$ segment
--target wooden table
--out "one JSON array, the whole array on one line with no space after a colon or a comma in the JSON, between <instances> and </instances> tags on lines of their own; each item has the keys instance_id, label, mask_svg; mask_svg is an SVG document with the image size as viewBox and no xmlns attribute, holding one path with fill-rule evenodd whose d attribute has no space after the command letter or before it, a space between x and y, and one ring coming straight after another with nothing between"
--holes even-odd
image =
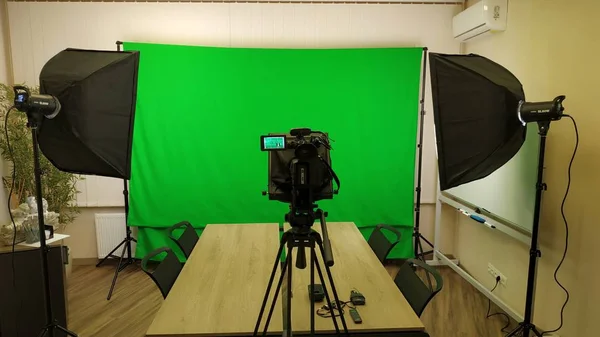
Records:
<instances>
[{"instance_id":1,"label":"wooden table","mask_svg":"<svg viewBox=\"0 0 600 337\"><path fill-rule=\"evenodd\" d=\"M348 301L351 289L357 289L366 297L366 305L356 307L362 319L362 324L355 324L351 319L346 306L344 317L347 323L349 331L360 332L385 332L424 331L424 326L395 284L393 280L371 249L353 222L333 222L327 224L335 264L331 270L340 301ZM310 282L310 272L309 265L303 271L294 267L292 274L292 330L297 333L310 333L310 302L307 289ZM324 318L315 315L315 328L317 332L336 332L331 318ZM326 301L315 303L314 311L324 305ZM318 232L322 229L318 222L312 227ZM307 263L311 262L308 248L306 249ZM315 283L320 283L317 272L315 270ZM324 265L317 250L320 266ZM338 317L338 323L342 330L341 321ZM327 277L324 270L323 272L328 286ZM284 228L289 230L289 224ZM329 293L333 301L333 294ZM294 259L296 254L294 249Z\"/></svg>"},{"instance_id":2,"label":"wooden table","mask_svg":"<svg viewBox=\"0 0 600 337\"><path fill-rule=\"evenodd\" d=\"M145 336L179 336L252 335L279 245L279 230L277 224L247 224L243 225L208 225L205 229L172 289L159 310ZM270 325L269 332L282 334L282 316L281 301L277 302Z\"/></svg>"}]
</instances>

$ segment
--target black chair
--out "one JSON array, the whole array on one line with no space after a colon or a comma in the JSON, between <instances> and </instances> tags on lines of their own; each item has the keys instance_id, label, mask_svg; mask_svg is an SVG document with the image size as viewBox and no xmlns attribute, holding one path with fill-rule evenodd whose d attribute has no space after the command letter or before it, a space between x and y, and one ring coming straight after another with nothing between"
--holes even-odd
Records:
<instances>
[{"instance_id":1,"label":"black chair","mask_svg":"<svg viewBox=\"0 0 600 337\"><path fill-rule=\"evenodd\" d=\"M375 229L369 238L368 243L380 261L384 263L387 257L390 252L400 241L401 233L398 229L388 225L382 224L378 224ZM395 241L389 241L382 230L386 230L392 232L396 237Z\"/></svg>"},{"instance_id":2,"label":"black chair","mask_svg":"<svg viewBox=\"0 0 600 337\"><path fill-rule=\"evenodd\" d=\"M169 233L169 237L176 243L183 253L187 260L189 257L199 238L198 234L196 232L192 226L188 221L182 221L170 227L168 231ZM175 237L174 232L183 227L185 227L182 235L178 238Z\"/></svg>"},{"instance_id":3,"label":"black chair","mask_svg":"<svg viewBox=\"0 0 600 337\"><path fill-rule=\"evenodd\" d=\"M183 267L183 265L172 250L167 247L162 247L151 252L144 257L142 261L142 269L154 282L158 287L165 299L179 275ZM148 262L153 258L163 253L166 253L166 257L152 270L148 267Z\"/></svg>"},{"instance_id":4,"label":"black chair","mask_svg":"<svg viewBox=\"0 0 600 337\"><path fill-rule=\"evenodd\" d=\"M441 274L433 267L420 260L412 259L408 259L401 267L394 280L394 281L417 315L420 316L427 305L431 300L443 287L443 280ZM421 268L426 272L427 283L424 282L415 271L415 265ZM432 277L435 281L435 286L431 282Z\"/></svg>"}]
</instances>

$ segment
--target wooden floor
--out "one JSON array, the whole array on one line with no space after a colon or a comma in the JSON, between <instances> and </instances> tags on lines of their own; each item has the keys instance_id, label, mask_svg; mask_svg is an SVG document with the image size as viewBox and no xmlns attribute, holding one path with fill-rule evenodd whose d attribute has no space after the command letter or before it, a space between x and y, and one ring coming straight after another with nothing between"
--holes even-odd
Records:
<instances>
[{"instance_id":1,"label":"wooden floor","mask_svg":"<svg viewBox=\"0 0 600 337\"><path fill-rule=\"evenodd\" d=\"M107 265L97 268L90 266L75 266L68 280L69 322L68 327L82 336L89 337L143 337L163 300L159 291L148 277L136 266L130 266L120 273L115 291L111 300L107 302L106 297L114 272L114 266ZM444 288L431 302L421 317L431 337L500 337L505 335L499 332L507 320L499 315L485 320L488 300L450 268L442 267L440 270L444 279ZM392 276L396 273L397 267L388 265L388 270ZM499 309L492 304L492 313Z\"/></svg>"}]
</instances>

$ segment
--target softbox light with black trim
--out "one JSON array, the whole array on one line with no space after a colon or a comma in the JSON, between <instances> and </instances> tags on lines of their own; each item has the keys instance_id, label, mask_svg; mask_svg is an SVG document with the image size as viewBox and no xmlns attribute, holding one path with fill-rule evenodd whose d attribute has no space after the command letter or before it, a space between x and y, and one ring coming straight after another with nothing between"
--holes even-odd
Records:
<instances>
[{"instance_id":1,"label":"softbox light with black trim","mask_svg":"<svg viewBox=\"0 0 600 337\"><path fill-rule=\"evenodd\" d=\"M540 221L542 193L546 186L543 180L545 148L546 140L551 121L559 120L566 115L573 120L577 137L576 121L570 116L564 114L564 95L555 97L552 101L536 102L526 102L522 86L516 77L502 66L484 57L475 54L463 55L451 55L430 53L430 62L434 114L440 183L440 189L444 190L486 177L505 164L518 152L525 140L526 124L532 122L537 123L540 140L538 159L535 204L531 234L531 241L524 317L517 327L506 335L507 337L522 336L530 336L530 331L540 337L545 333L539 332L533 323L533 308L535 291L537 260L541 255L538 244L538 236ZM574 152L569 165L569 177L578 142L577 138ZM569 190L569 186L563 200L563 207Z\"/></svg>"},{"instance_id":2,"label":"softbox light with black trim","mask_svg":"<svg viewBox=\"0 0 600 337\"><path fill-rule=\"evenodd\" d=\"M466 55L453 55L430 53L430 66L432 85L432 93L440 183L440 189L444 190L488 176L507 162L516 154L525 141L526 127L519 119L519 104L525 97L521 83L512 73L500 65L484 57L472 54Z\"/></svg>"},{"instance_id":3,"label":"softbox light with black trim","mask_svg":"<svg viewBox=\"0 0 600 337\"><path fill-rule=\"evenodd\" d=\"M139 52L127 52L66 49L56 55L47 62L40 73L40 93L55 96L62 106L56 118L44 120L39 130L40 149L52 164L62 171L127 179L130 179L130 164L136 99Z\"/></svg>"}]
</instances>

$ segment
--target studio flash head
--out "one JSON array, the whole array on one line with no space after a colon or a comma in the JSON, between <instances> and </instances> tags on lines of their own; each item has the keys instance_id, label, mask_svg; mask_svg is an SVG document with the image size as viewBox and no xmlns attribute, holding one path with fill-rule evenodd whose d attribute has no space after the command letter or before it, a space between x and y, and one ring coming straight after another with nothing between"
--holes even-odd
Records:
<instances>
[{"instance_id":1,"label":"studio flash head","mask_svg":"<svg viewBox=\"0 0 600 337\"><path fill-rule=\"evenodd\" d=\"M557 97L553 100L544 102L530 102L520 101L517 110L519 120L524 126L526 123L535 122L554 121L562 119L564 108L562 103L566 97L562 95Z\"/></svg>"},{"instance_id":2,"label":"studio flash head","mask_svg":"<svg viewBox=\"0 0 600 337\"><path fill-rule=\"evenodd\" d=\"M43 115L48 119L52 119L57 116L60 111L61 107L59 100L55 97L51 95L31 94L27 88L22 86L13 86L14 94L14 105L17 110L27 113L39 113Z\"/></svg>"}]
</instances>

